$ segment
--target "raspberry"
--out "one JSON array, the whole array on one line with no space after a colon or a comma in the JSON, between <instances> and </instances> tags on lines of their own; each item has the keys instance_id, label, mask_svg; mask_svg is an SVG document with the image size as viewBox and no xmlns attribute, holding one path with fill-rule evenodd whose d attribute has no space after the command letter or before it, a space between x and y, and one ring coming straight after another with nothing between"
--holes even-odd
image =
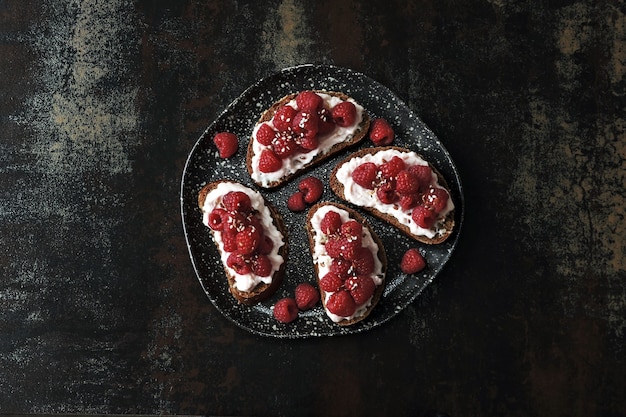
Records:
<instances>
[{"instance_id":1,"label":"raspberry","mask_svg":"<svg viewBox=\"0 0 626 417\"><path fill-rule=\"evenodd\" d=\"M366 162L358 166L353 172L351 176L354 181L359 185L367 189L374 189L378 173L378 169L375 163L370 162Z\"/></svg>"},{"instance_id":2,"label":"raspberry","mask_svg":"<svg viewBox=\"0 0 626 417\"><path fill-rule=\"evenodd\" d=\"M413 209L412 214L412 218L415 223L419 226L426 229L430 229L434 224L436 220L436 216L433 210L429 208L422 205L419 205Z\"/></svg>"},{"instance_id":3,"label":"raspberry","mask_svg":"<svg viewBox=\"0 0 626 417\"><path fill-rule=\"evenodd\" d=\"M292 121L292 128L295 133L304 135L306 137L311 137L317 134L319 119L316 113L312 113L304 111L298 111L295 115Z\"/></svg>"},{"instance_id":4,"label":"raspberry","mask_svg":"<svg viewBox=\"0 0 626 417\"><path fill-rule=\"evenodd\" d=\"M226 214L227 214L225 210L220 208L215 208L209 214L208 219L208 223L209 227L213 230L220 231L224 228L224 221L226 218Z\"/></svg>"},{"instance_id":5,"label":"raspberry","mask_svg":"<svg viewBox=\"0 0 626 417\"><path fill-rule=\"evenodd\" d=\"M357 241L360 247L362 237L363 229L361 224L355 220L348 220L347 222L343 223L340 229L340 234L344 237L352 241Z\"/></svg>"},{"instance_id":6,"label":"raspberry","mask_svg":"<svg viewBox=\"0 0 626 417\"><path fill-rule=\"evenodd\" d=\"M417 193L419 191L420 185L419 178L414 174L407 170L403 170L397 174L396 179L396 192L402 195L409 195Z\"/></svg>"},{"instance_id":7,"label":"raspberry","mask_svg":"<svg viewBox=\"0 0 626 417\"><path fill-rule=\"evenodd\" d=\"M359 250L361 246L361 240L359 235L359 238L347 237L342 237L338 239L339 251L339 255L345 259L350 260L354 260L356 257Z\"/></svg>"},{"instance_id":8,"label":"raspberry","mask_svg":"<svg viewBox=\"0 0 626 417\"><path fill-rule=\"evenodd\" d=\"M237 151L238 147L238 139L236 135L232 133L226 132L221 132L214 135L213 141L217 148L219 152L219 156L222 158L229 158L234 155Z\"/></svg>"},{"instance_id":9,"label":"raspberry","mask_svg":"<svg viewBox=\"0 0 626 417\"><path fill-rule=\"evenodd\" d=\"M240 213L232 213L226 212L223 219L223 224L222 233L224 234L235 235L244 228L247 224L246 218Z\"/></svg>"},{"instance_id":10,"label":"raspberry","mask_svg":"<svg viewBox=\"0 0 626 417\"><path fill-rule=\"evenodd\" d=\"M354 300L348 291L344 290L340 290L330 295L330 296L326 303L326 309L333 314L343 317L348 317L354 314L356 309L356 305Z\"/></svg>"},{"instance_id":11,"label":"raspberry","mask_svg":"<svg viewBox=\"0 0 626 417\"><path fill-rule=\"evenodd\" d=\"M406 274L413 274L418 272L425 268L426 264L424 259L422 255L417 248L411 248L406 251L403 256L400 265L400 270Z\"/></svg>"},{"instance_id":12,"label":"raspberry","mask_svg":"<svg viewBox=\"0 0 626 417\"><path fill-rule=\"evenodd\" d=\"M254 253L257 249L260 243L261 239L260 234L256 227L252 226L246 226L243 230L237 233L236 238L236 242L237 250L241 253L245 255L249 255Z\"/></svg>"},{"instance_id":13,"label":"raspberry","mask_svg":"<svg viewBox=\"0 0 626 417\"><path fill-rule=\"evenodd\" d=\"M395 191L395 186L394 181L388 181L383 183L377 188L376 193L377 196L380 201L385 204L392 204L396 202L398 198L397 194Z\"/></svg>"},{"instance_id":14,"label":"raspberry","mask_svg":"<svg viewBox=\"0 0 626 417\"><path fill-rule=\"evenodd\" d=\"M228 256L227 261L227 266L231 268L238 274L242 275L247 274L251 272L251 268L250 266L249 259L240 253L234 252Z\"/></svg>"},{"instance_id":15,"label":"raspberry","mask_svg":"<svg viewBox=\"0 0 626 417\"><path fill-rule=\"evenodd\" d=\"M369 275L374 271L375 263L374 257L372 252L369 248L365 247L361 247L357 252L355 259L353 260L353 264L354 272L358 275Z\"/></svg>"},{"instance_id":16,"label":"raspberry","mask_svg":"<svg viewBox=\"0 0 626 417\"><path fill-rule=\"evenodd\" d=\"M432 180L432 169L427 165L414 165L410 167L409 166L408 170L417 176L418 180L420 184L420 189L424 190L429 186Z\"/></svg>"},{"instance_id":17,"label":"raspberry","mask_svg":"<svg viewBox=\"0 0 626 417\"><path fill-rule=\"evenodd\" d=\"M269 173L277 171L282 167L282 160L271 150L267 149L262 151L259 161L259 170L264 173Z\"/></svg>"},{"instance_id":18,"label":"raspberry","mask_svg":"<svg viewBox=\"0 0 626 417\"><path fill-rule=\"evenodd\" d=\"M372 278L364 275L359 276L351 277L344 283L346 290L348 290L354 301L357 307L367 302L371 298L375 291L376 285Z\"/></svg>"},{"instance_id":19,"label":"raspberry","mask_svg":"<svg viewBox=\"0 0 626 417\"><path fill-rule=\"evenodd\" d=\"M273 316L279 321L283 323L289 323L293 321L297 318L298 314L298 308L295 299L291 298L282 298L275 303L273 309Z\"/></svg>"},{"instance_id":20,"label":"raspberry","mask_svg":"<svg viewBox=\"0 0 626 417\"><path fill-rule=\"evenodd\" d=\"M301 91L296 97L296 103L299 110L303 111L312 112L316 112L322 107L323 103L323 99L319 95L312 91Z\"/></svg>"},{"instance_id":21,"label":"raspberry","mask_svg":"<svg viewBox=\"0 0 626 417\"><path fill-rule=\"evenodd\" d=\"M276 155L281 159L285 159L297 152L299 147L292 133L288 131L284 131L277 135L274 139L272 143L272 149Z\"/></svg>"},{"instance_id":22,"label":"raspberry","mask_svg":"<svg viewBox=\"0 0 626 417\"><path fill-rule=\"evenodd\" d=\"M262 277L266 277L271 275L272 271L272 265L270 259L265 255L258 255L252 259L252 272L258 276Z\"/></svg>"},{"instance_id":23,"label":"raspberry","mask_svg":"<svg viewBox=\"0 0 626 417\"><path fill-rule=\"evenodd\" d=\"M399 173L405 169L406 165L404 161L398 156L393 156L392 159L382 164L380 167L381 174L383 178L387 179L391 179L395 178Z\"/></svg>"},{"instance_id":24,"label":"raspberry","mask_svg":"<svg viewBox=\"0 0 626 417\"><path fill-rule=\"evenodd\" d=\"M269 124L263 123L257 131L256 136L257 141L261 144L265 146L270 146L276 134Z\"/></svg>"},{"instance_id":25,"label":"raspberry","mask_svg":"<svg viewBox=\"0 0 626 417\"><path fill-rule=\"evenodd\" d=\"M236 237L236 235L232 234L222 234L222 239L223 247L224 251L229 253L234 252L237 250Z\"/></svg>"},{"instance_id":26,"label":"raspberry","mask_svg":"<svg viewBox=\"0 0 626 417\"><path fill-rule=\"evenodd\" d=\"M297 212L304 211L306 207L304 199L304 195L301 191L297 191L288 198L287 205L288 209L294 212Z\"/></svg>"},{"instance_id":27,"label":"raspberry","mask_svg":"<svg viewBox=\"0 0 626 417\"><path fill-rule=\"evenodd\" d=\"M250 212L252 208L251 200L247 194L241 191L230 191L224 195L222 199L222 203L226 209L231 212L236 212L240 213L245 214Z\"/></svg>"},{"instance_id":28,"label":"raspberry","mask_svg":"<svg viewBox=\"0 0 626 417\"><path fill-rule=\"evenodd\" d=\"M432 187L428 189L428 193L424 195L424 205L427 207L431 207L434 211L434 212L438 213L445 209L449 198L449 195L446 190L436 187Z\"/></svg>"},{"instance_id":29,"label":"raspberry","mask_svg":"<svg viewBox=\"0 0 626 417\"><path fill-rule=\"evenodd\" d=\"M369 135L370 140L377 146L383 146L391 144L393 142L395 134L392 128L386 120L381 118L379 118L372 121L370 128Z\"/></svg>"},{"instance_id":30,"label":"raspberry","mask_svg":"<svg viewBox=\"0 0 626 417\"><path fill-rule=\"evenodd\" d=\"M329 268L330 272L334 273L339 277L343 279L347 278L351 272L351 268L353 267L353 263L349 261L342 258L333 259Z\"/></svg>"},{"instance_id":31,"label":"raspberry","mask_svg":"<svg viewBox=\"0 0 626 417\"><path fill-rule=\"evenodd\" d=\"M272 120L274 127L280 132L288 130L292 125L293 118L296 114L297 110L290 106L286 105L279 108L275 113Z\"/></svg>"},{"instance_id":32,"label":"raspberry","mask_svg":"<svg viewBox=\"0 0 626 417\"><path fill-rule=\"evenodd\" d=\"M320 224L322 232L327 235L332 235L336 233L340 230L342 223L340 215L334 211L328 211L324 216Z\"/></svg>"},{"instance_id":33,"label":"raspberry","mask_svg":"<svg viewBox=\"0 0 626 417\"><path fill-rule=\"evenodd\" d=\"M333 119L336 125L343 127L347 127L354 124L356 119L356 107L352 102L344 101L339 103L332 108L331 113Z\"/></svg>"},{"instance_id":34,"label":"raspberry","mask_svg":"<svg viewBox=\"0 0 626 417\"><path fill-rule=\"evenodd\" d=\"M325 249L328 255L332 258L340 258L342 255L342 244L341 239L335 236L331 236L331 237L325 244Z\"/></svg>"},{"instance_id":35,"label":"raspberry","mask_svg":"<svg viewBox=\"0 0 626 417\"><path fill-rule=\"evenodd\" d=\"M413 194L409 195L403 195L400 197L399 204L402 210L407 211L415 207L421 200L421 196L418 194Z\"/></svg>"},{"instance_id":36,"label":"raspberry","mask_svg":"<svg viewBox=\"0 0 626 417\"><path fill-rule=\"evenodd\" d=\"M262 255L265 255L270 254L274 246L274 244L272 240L269 236L264 236L261 240L261 241L258 248L258 253Z\"/></svg>"},{"instance_id":37,"label":"raspberry","mask_svg":"<svg viewBox=\"0 0 626 417\"><path fill-rule=\"evenodd\" d=\"M333 131L336 125L333 120L330 110L325 107L318 111L318 135L324 135L328 134Z\"/></svg>"},{"instance_id":38,"label":"raspberry","mask_svg":"<svg viewBox=\"0 0 626 417\"><path fill-rule=\"evenodd\" d=\"M307 203L312 204L318 201L321 197L324 191L324 187L322 181L315 177L311 176L305 178L300 181L298 187L300 191L304 194L304 201Z\"/></svg>"},{"instance_id":39,"label":"raspberry","mask_svg":"<svg viewBox=\"0 0 626 417\"><path fill-rule=\"evenodd\" d=\"M341 276L333 272L329 272L321 278L319 284L320 287L323 291L331 293L339 291L342 286L344 281Z\"/></svg>"},{"instance_id":40,"label":"raspberry","mask_svg":"<svg viewBox=\"0 0 626 417\"><path fill-rule=\"evenodd\" d=\"M308 283L301 283L296 286L295 291L295 296L296 304L299 309L303 311L308 310L312 308L317 304L320 299L320 295L318 290L315 287Z\"/></svg>"},{"instance_id":41,"label":"raspberry","mask_svg":"<svg viewBox=\"0 0 626 417\"><path fill-rule=\"evenodd\" d=\"M319 144L319 140L317 136L301 136L298 143L304 152L311 151L318 148Z\"/></svg>"}]
</instances>

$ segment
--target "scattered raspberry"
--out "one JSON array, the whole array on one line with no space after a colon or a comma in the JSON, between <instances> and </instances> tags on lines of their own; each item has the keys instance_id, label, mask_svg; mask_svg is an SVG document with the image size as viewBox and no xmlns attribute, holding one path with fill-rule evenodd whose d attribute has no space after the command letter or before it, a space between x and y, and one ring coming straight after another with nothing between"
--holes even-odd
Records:
<instances>
[{"instance_id":1,"label":"scattered raspberry","mask_svg":"<svg viewBox=\"0 0 626 417\"><path fill-rule=\"evenodd\" d=\"M441 188L431 187L428 192L424 197L424 204L426 207L430 207L437 213L438 213L445 209L449 198L449 195L447 191Z\"/></svg>"},{"instance_id":2,"label":"scattered raspberry","mask_svg":"<svg viewBox=\"0 0 626 417\"><path fill-rule=\"evenodd\" d=\"M308 310L312 308L317 304L320 299L320 295L318 290L315 287L308 283L301 283L296 286L295 291L295 298L297 307L302 311Z\"/></svg>"},{"instance_id":3,"label":"scattered raspberry","mask_svg":"<svg viewBox=\"0 0 626 417\"><path fill-rule=\"evenodd\" d=\"M344 280L337 274L333 272L329 272L321 278L319 283L320 287L323 291L331 293L339 290L343 285Z\"/></svg>"},{"instance_id":4,"label":"scattered raspberry","mask_svg":"<svg viewBox=\"0 0 626 417\"><path fill-rule=\"evenodd\" d=\"M261 172L268 173L278 171L282 166L282 161L272 150L266 149L261 152L259 162L259 169Z\"/></svg>"},{"instance_id":5,"label":"scattered raspberry","mask_svg":"<svg viewBox=\"0 0 626 417\"><path fill-rule=\"evenodd\" d=\"M348 291L344 290L339 290L331 295L327 301L326 306L329 311L334 314L343 317L348 317L354 314L356 309L356 305L354 300Z\"/></svg>"},{"instance_id":6,"label":"scattered raspberry","mask_svg":"<svg viewBox=\"0 0 626 417\"><path fill-rule=\"evenodd\" d=\"M353 264L354 272L358 275L369 275L374 271L375 265L374 255L370 249L366 247L361 247L357 252L356 256L352 263Z\"/></svg>"},{"instance_id":7,"label":"scattered raspberry","mask_svg":"<svg viewBox=\"0 0 626 417\"><path fill-rule=\"evenodd\" d=\"M282 132L286 131L291 128L293 119L297 111L297 110L290 106L284 105L278 109L275 113L273 117L272 122L274 126L278 131Z\"/></svg>"},{"instance_id":8,"label":"scattered raspberry","mask_svg":"<svg viewBox=\"0 0 626 417\"><path fill-rule=\"evenodd\" d=\"M265 255L260 254L254 258L253 257L252 264L252 272L257 275L261 277L266 277L271 275L272 271L272 265L270 259Z\"/></svg>"},{"instance_id":9,"label":"scattered raspberry","mask_svg":"<svg viewBox=\"0 0 626 417\"><path fill-rule=\"evenodd\" d=\"M238 147L238 139L236 135L232 133L226 132L221 132L214 135L213 141L217 148L219 152L219 156L222 158L229 158L234 155L237 151Z\"/></svg>"},{"instance_id":10,"label":"scattered raspberry","mask_svg":"<svg viewBox=\"0 0 626 417\"><path fill-rule=\"evenodd\" d=\"M426 229L430 229L434 224L436 220L436 216L433 210L429 208L422 205L419 205L413 209L412 214L412 218L415 223L419 226Z\"/></svg>"},{"instance_id":11,"label":"scattered raspberry","mask_svg":"<svg viewBox=\"0 0 626 417\"><path fill-rule=\"evenodd\" d=\"M332 235L336 233L340 230L342 223L340 215L334 211L328 211L323 218L320 225L322 232L327 235Z\"/></svg>"},{"instance_id":12,"label":"scattered raspberry","mask_svg":"<svg viewBox=\"0 0 626 417\"><path fill-rule=\"evenodd\" d=\"M247 274L251 272L251 268L248 260L242 253L233 252L228 256L227 261L227 266L233 269L238 274Z\"/></svg>"},{"instance_id":13,"label":"scattered raspberry","mask_svg":"<svg viewBox=\"0 0 626 417\"><path fill-rule=\"evenodd\" d=\"M350 126L355 123L356 117L356 109L355 105L351 102L347 101L343 101L332 108L331 112L333 120L337 125L342 127L346 127Z\"/></svg>"},{"instance_id":14,"label":"scattered raspberry","mask_svg":"<svg viewBox=\"0 0 626 417\"><path fill-rule=\"evenodd\" d=\"M270 146L276 134L276 132L272 129L270 125L263 123L257 131L256 136L257 141L261 144L266 146Z\"/></svg>"},{"instance_id":15,"label":"scattered raspberry","mask_svg":"<svg viewBox=\"0 0 626 417\"><path fill-rule=\"evenodd\" d=\"M231 212L236 212L246 214L250 212L252 208L252 204L250 199L248 195L241 191L230 191L223 196L222 201L223 206L224 205L225 209Z\"/></svg>"},{"instance_id":16,"label":"scattered raspberry","mask_svg":"<svg viewBox=\"0 0 626 417\"><path fill-rule=\"evenodd\" d=\"M425 268L426 263L422 255L417 248L411 248L406 251L403 256L400 265L401 271L407 274L413 274L418 272Z\"/></svg>"},{"instance_id":17,"label":"scattered raspberry","mask_svg":"<svg viewBox=\"0 0 626 417\"><path fill-rule=\"evenodd\" d=\"M407 170L403 170L397 174L396 179L396 192L402 195L407 195L416 194L419 190L420 186L420 182L418 177L414 174Z\"/></svg>"},{"instance_id":18,"label":"scattered raspberry","mask_svg":"<svg viewBox=\"0 0 626 417\"><path fill-rule=\"evenodd\" d=\"M348 279L345 283L345 287L349 292L355 302L356 306L360 306L366 302L371 298L375 291L376 285L372 278L368 276L355 276Z\"/></svg>"},{"instance_id":19,"label":"scattered raspberry","mask_svg":"<svg viewBox=\"0 0 626 417\"><path fill-rule=\"evenodd\" d=\"M283 323L289 323L293 321L297 318L298 314L298 308L295 299L291 298L283 298L276 302L273 308L273 316L279 321Z\"/></svg>"},{"instance_id":20,"label":"scattered raspberry","mask_svg":"<svg viewBox=\"0 0 626 417\"><path fill-rule=\"evenodd\" d=\"M304 195L301 191L297 191L288 198L287 205L288 209L294 212L300 212L305 210L306 206L304 199Z\"/></svg>"},{"instance_id":21,"label":"scattered raspberry","mask_svg":"<svg viewBox=\"0 0 626 417\"><path fill-rule=\"evenodd\" d=\"M312 91L301 91L296 97L296 104L299 110L310 112L316 112L322 107L323 103L323 99L319 95Z\"/></svg>"},{"instance_id":22,"label":"scattered raspberry","mask_svg":"<svg viewBox=\"0 0 626 417\"><path fill-rule=\"evenodd\" d=\"M391 144L393 142L395 134L392 128L386 120L381 118L379 118L372 121L370 128L369 135L370 140L377 146L383 146Z\"/></svg>"},{"instance_id":23,"label":"scattered raspberry","mask_svg":"<svg viewBox=\"0 0 626 417\"><path fill-rule=\"evenodd\" d=\"M352 175L352 179L359 185L367 189L374 189L378 173L378 169L375 163L367 162L360 165L353 171Z\"/></svg>"},{"instance_id":24,"label":"scattered raspberry","mask_svg":"<svg viewBox=\"0 0 626 417\"><path fill-rule=\"evenodd\" d=\"M321 197L324 191L324 187L322 181L315 177L310 176L305 178L300 181L298 187L300 191L304 194L304 201L307 203L312 204L318 201Z\"/></svg>"},{"instance_id":25,"label":"scattered raspberry","mask_svg":"<svg viewBox=\"0 0 626 417\"><path fill-rule=\"evenodd\" d=\"M236 243L237 249L241 254L245 255L249 255L254 253L257 249L261 241L261 237L259 232L256 227L252 226L246 226L243 230L237 233L236 238Z\"/></svg>"},{"instance_id":26,"label":"scattered raspberry","mask_svg":"<svg viewBox=\"0 0 626 417\"><path fill-rule=\"evenodd\" d=\"M383 178L387 179L391 179L396 178L399 173L405 169L406 165L404 161L398 156L393 156L392 159L384 163L380 167L380 171Z\"/></svg>"}]
</instances>

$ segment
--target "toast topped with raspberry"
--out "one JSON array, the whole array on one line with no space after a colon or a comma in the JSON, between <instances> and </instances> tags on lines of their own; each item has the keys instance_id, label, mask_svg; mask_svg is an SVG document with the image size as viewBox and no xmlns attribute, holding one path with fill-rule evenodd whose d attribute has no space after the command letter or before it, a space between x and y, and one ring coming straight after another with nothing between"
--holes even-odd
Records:
<instances>
[{"instance_id":1,"label":"toast topped with raspberry","mask_svg":"<svg viewBox=\"0 0 626 417\"><path fill-rule=\"evenodd\" d=\"M330 187L337 196L350 203L360 207L397 228L413 239L428 244L436 244L444 242L451 234L454 228L454 206L447 183L438 170L427 162L417 153L408 149L394 146L388 146L363 149L348 156L337 164L330 176Z\"/></svg>"},{"instance_id":2,"label":"toast topped with raspberry","mask_svg":"<svg viewBox=\"0 0 626 417\"><path fill-rule=\"evenodd\" d=\"M198 204L202 211L203 223L210 228L213 240L217 247L222 262L230 292L239 303L252 305L264 300L273 294L283 280L288 249L286 228L281 215L259 192L234 181L221 180L209 183L200 190L198 197Z\"/></svg>"},{"instance_id":3,"label":"toast topped with raspberry","mask_svg":"<svg viewBox=\"0 0 626 417\"><path fill-rule=\"evenodd\" d=\"M246 165L251 178L261 188L273 188L282 185L298 174L318 164L342 150L361 141L369 129L370 119L364 108L353 99L342 93L315 90L294 93L284 97L265 110L254 127L247 149Z\"/></svg>"},{"instance_id":4,"label":"toast topped with raspberry","mask_svg":"<svg viewBox=\"0 0 626 417\"><path fill-rule=\"evenodd\" d=\"M387 268L387 258L382 242L362 216L355 211L341 204L323 202L315 205L308 212L306 222L309 242L323 307L328 317L339 326L348 326L363 320L370 314L382 296Z\"/></svg>"}]
</instances>

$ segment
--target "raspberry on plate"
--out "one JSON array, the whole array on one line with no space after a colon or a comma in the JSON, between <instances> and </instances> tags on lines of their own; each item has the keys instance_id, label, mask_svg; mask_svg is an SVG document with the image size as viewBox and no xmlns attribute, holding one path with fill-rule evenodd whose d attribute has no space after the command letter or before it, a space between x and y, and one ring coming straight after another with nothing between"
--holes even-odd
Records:
<instances>
[{"instance_id":1,"label":"raspberry on plate","mask_svg":"<svg viewBox=\"0 0 626 417\"><path fill-rule=\"evenodd\" d=\"M236 135L232 133L228 132L219 132L214 136L213 141L217 148L219 153L219 156L224 159L232 157L237 151L238 147L238 139Z\"/></svg>"},{"instance_id":2,"label":"raspberry on plate","mask_svg":"<svg viewBox=\"0 0 626 417\"><path fill-rule=\"evenodd\" d=\"M298 308L296 302L294 298L282 298L276 302L273 308L273 316L279 321L283 323L289 323L295 320L298 316Z\"/></svg>"},{"instance_id":3,"label":"raspberry on plate","mask_svg":"<svg viewBox=\"0 0 626 417\"><path fill-rule=\"evenodd\" d=\"M413 274L418 272L425 268L426 264L425 260L422 255L417 248L409 248L404 254L401 261L400 267L402 272L409 274Z\"/></svg>"},{"instance_id":4,"label":"raspberry on plate","mask_svg":"<svg viewBox=\"0 0 626 417\"><path fill-rule=\"evenodd\" d=\"M287 206L290 211L296 212L300 212L305 210L306 206L304 199L304 195L301 191L297 191L289 197L287 202Z\"/></svg>"},{"instance_id":5,"label":"raspberry on plate","mask_svg":"<svg viewBox=\"0 0 626 417\"><path fill-rule=\"evenodd\" d=\"M301 283L296 286L295 291L295 299L299 310L303 311L308 310L312 308L317 304L320 299L320 295L318 290L312 285L308 283Z\"/></svg>"},{"instance_id":6,"label":"raspberry on plate","mask_svg":"<svg viewBox=\"0 0 626 417\"><path fill-rule=\"evenodd\" d=\"M377 146L383 146L391 144L393 142L395 135L393 129L385 119L379 118L372 121L370 128L369 135L370 140Z\"/></svg>"},{"instance_id":7,"label":"raspberry on plate","mask_svg":"<svg viewBox=\"0 0 626 417\"><path fill-rule=\"evenodd\" d=\"M310 176L305 178L300 181L298 186L299 190L303 193L305 202L311 204L317 202L321 197L324 191L324 187L322 181L315 177Z\"/></svg>"}]
</instances>

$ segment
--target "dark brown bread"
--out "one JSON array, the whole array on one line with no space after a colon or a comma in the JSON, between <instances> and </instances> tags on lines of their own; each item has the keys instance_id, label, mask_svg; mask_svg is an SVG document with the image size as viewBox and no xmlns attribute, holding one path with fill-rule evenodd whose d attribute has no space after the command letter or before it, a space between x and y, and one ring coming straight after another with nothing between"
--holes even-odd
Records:
<instances>
[{"instance_id":1,"label":"dark brown bread","mask_svg":"<svg viewBox=\"0 0 626 417\"><path fill-rule=\"evenodd\" d=\"M360 207L363 209L382 220L383 220L397 228L407 235L415 240L428 244L438 244L444 242L452 233L455 225L454 216L454 209L448 213L443 221L443 227L446 231L440 235L430 238L423 236L414 235L408 226L399 222L394 216L384 213L372 207ZM344 194L344 185L337 178L337 172L343 164L356 157L361 157L367 154L374 154L381 151L392 149L402 152L412 152L411 150L394 146L386 146L384 147L364 148L348 156L337 164L333 170L330 177L330 186L333 192L340 198L347 201ZM437 176L440 185L445 188L450 195L449 187L445 179L436 168L429 164L432 170Z\"/></svg>"},{"instance_id":2,"label":"dark brown bread","mask_svg":"<svg viewBox=\"0 0 626 417\"><path fill-rule=\"evenodd\" d=\"M364 139L370 125L370 118L364 109L362 120L357 129L351 137L346 138L346 140L338 143L331 147L327 152L318 154L308 163L296 172L286 175L278 180L265 185L255 181L258 186L269 189L283 185L296 176L310 169L346 148L356 144ZM269 108L263 112L257 123L258 124L270 121L278 109L296 97L299 93L294 93L284 97L275 103ZM254 138L251 137L247 147L246 164L248 172L251 176L253 172L252 159L254 155L253 144ZM333 92L327 91L313 90L318 93L322 93L337 97L343 100L348 100L350 97L340 92Z\"/></svg>"},{"instance_id":3,"label":"dark brown bread","mask_svg":"<svg viewBox=\"0 0 626 417\"><path fill-rule=\"evenodd\" d=\"M279 270L274 273L270 284L261 283L248 292L238 290L235 286L235 277L225 265L224 270L230 292L239 303L247 305L254 305L270 297L278 288L282 283L285 273L288 253L287 230L282 216L277 209L265 199L265 204L268 208L272 217L273 223L283 235L285 240L278 253L283 257L284 261ZM221 183L228 182L237 183L233 181L219 180L208 184L201 189L198 195L198 204L202 210L207 195ZM217 232L211 230L212 235Z\"/></svg>"},{"instance_id":4,"label":"dark brown bread","mask_svg":"<svg viewBox=\"0 0 626 417\"><path fill-rule=\"evenodd\" d=\"M381 285L377 286L371 303L363 315L349 320L343 320L335 324L342 326L348 326L361 321L368 317L371 312L381 299L385 284L384 277L386 273L388 263L384 246L382 241L367 222L366 219L353 209L341 204L329 202L321 202L316 204L308 211L306 221L306 226L310 250L312 254L314 250L315 240L316 234L322 232L313 228L311 221L313 214L320 208L324 206L334 206L349 213L350 218L354 219L368 229L379 250L377 255L382 265L383 281ZM326 295L325 291L320 286L320 294L323 307L326 309L325 301ZM322 277L319 276L319 266L315 264L315 272L319 288L319 282Z\"/></svg>"}]
</instances>

